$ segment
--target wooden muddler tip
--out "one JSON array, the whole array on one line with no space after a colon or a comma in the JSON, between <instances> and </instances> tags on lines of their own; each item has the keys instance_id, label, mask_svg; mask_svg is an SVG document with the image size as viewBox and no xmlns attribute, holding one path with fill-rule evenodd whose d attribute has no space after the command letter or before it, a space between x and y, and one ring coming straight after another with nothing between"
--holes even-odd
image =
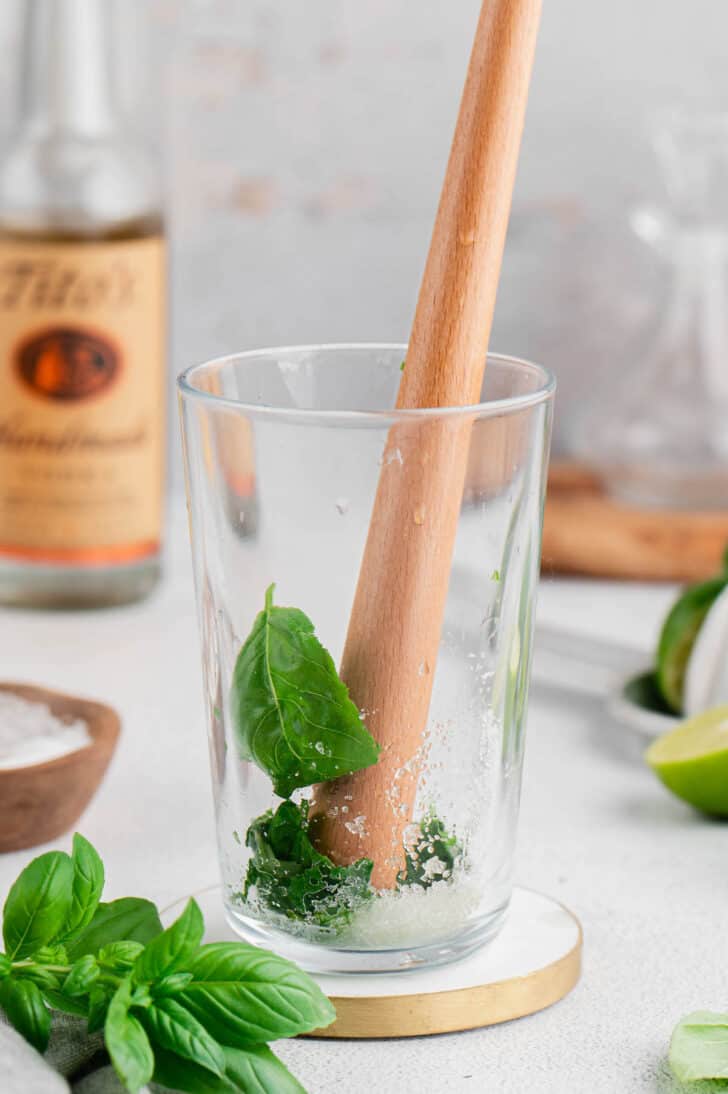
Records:
<instances>
[{"instance_id":1,"label":"wooden muddler tip","mask_svg":"<svg viewBox=\"0 0 728 1094\"><path fill-rule=\"evenodd\" d=\"M426 727L468 455L471 422L434 417L426 423L397 423L388 438L340 671L383 753L374 767L316 788L312 812L316 845L341 865L366 856L374 860L373 885L392 889L404 862L404 845L412 821ZM398 409L473 405L479 401L513 190L542 0L484 0L420 293L397 402Z\"/></svg>"}]
</instances>

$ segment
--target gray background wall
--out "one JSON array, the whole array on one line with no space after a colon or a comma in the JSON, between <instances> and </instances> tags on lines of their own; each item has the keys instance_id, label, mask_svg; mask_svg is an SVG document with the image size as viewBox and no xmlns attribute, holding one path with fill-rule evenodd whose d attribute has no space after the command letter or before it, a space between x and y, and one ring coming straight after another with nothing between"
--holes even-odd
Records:
<instances>
[{"instance_id":1,"label":"gray background wall","mask_svg":"<svg viewBox=\"0 0 728 1094\"><path fill-rule=\"evenodd\" d=\"M122 83L128 109L150 132L163 123L174 246L174 373L190 361L237 348L294 341L403 339L407 336L479 4L475 0L234 0L116 0ZM663 198L649 142L651 112L685 100L724 103L728 94L728 8L723 0L547 0L494 333L493 348L539 359L554 368L561 382L556 437L561 448L599 372L614 382L634 364L640 333L659 303L665 273L627 223L636 203ZM3 55L15 60L18 1L2 0L0 19ZM0 125L8 121L14 65L0 65Z\"/></svg>"}]
</instances>

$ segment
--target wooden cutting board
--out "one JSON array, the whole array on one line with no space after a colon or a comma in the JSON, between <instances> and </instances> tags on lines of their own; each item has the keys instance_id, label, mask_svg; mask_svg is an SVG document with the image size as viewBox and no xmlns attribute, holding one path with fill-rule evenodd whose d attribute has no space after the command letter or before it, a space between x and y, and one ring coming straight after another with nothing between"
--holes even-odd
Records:
<instances>
[{"instance_id":1,"label":"wooden cutting board","mask_svg":"<svg viewBox=\"0 0 728 1094\"><path fill-rule=\"evenodd\" d=\"M554 461L551 466L544 522L542 567L545 573L650 581L695 581L715 574L722 569L722 556L728 542L728 512L649 509L631 508L607 496L597 477L582 465L569 461Z\"/></svg>"}]
</instances>

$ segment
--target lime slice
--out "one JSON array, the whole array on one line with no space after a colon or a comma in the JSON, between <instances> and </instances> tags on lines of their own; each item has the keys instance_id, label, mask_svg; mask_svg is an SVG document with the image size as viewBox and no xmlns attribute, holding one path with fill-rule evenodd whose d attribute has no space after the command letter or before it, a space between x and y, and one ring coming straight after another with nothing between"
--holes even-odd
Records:
<instances>
[{"instance_id":1,"label":"lime slice","mask_svg":"<svg viewBox=\"0 0 728 1094\"><path fill-rule=\"evenodd\" d=\"M701 811L716 816L728 816L728 706L721 706L689 719L654 742L645 754L646 761L666 786L679 797Z\"/></svg>"},{"instance_id":2,"label":"lime slice","mask_svg":"<svg viewBox=\"0 0 728 1094\"><path fill-rule=\"evenodd\" d=\"M662 628L657 653L657 680L663 696L669 707L677 713L682 713L685 674L689 657L701 626L711 606L728 583L728 578L722 576L690 587L682 594L669 613Z\"/></svg>"}]
</instances>

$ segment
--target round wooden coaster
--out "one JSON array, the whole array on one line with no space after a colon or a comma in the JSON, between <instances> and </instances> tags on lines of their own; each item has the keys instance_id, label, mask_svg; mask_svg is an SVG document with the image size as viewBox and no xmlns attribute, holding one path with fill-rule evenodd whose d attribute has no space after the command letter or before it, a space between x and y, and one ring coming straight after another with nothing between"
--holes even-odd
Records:
<instances>
[{"instance_id":1,"label":"round wooden coaster","mask_svg":"<svg viewBox=\"0 0 728 1094\"><path fill-rule=\"evenodd\" d=\"M393 1038L447 1033L492 1025L535 1013L561 1000L578 982L581 966L582 932L578 920L567 908L547 896L522 888L515 888L506 923L497 937L489 944L463 960L434 969L381 974L330 975L314 977L336 1006L337 1018L333 1025L311 1036L326 1038ZM215 886L196 894L207 924L206 941L232 940L236 937L224 917L220 888ZM170 916L182 909L180 905L168 910Z\"/></svg>"}]
</instances>

